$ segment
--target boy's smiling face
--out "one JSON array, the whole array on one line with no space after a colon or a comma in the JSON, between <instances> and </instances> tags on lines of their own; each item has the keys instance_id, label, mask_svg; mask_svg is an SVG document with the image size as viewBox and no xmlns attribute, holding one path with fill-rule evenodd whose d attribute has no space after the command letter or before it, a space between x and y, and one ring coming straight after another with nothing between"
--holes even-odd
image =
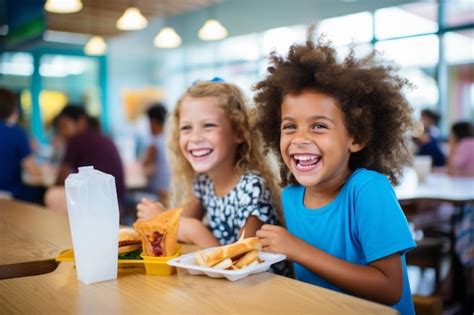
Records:
<instances>
[{"instance_id":1,"label":"boy's smiling face","mask_svg":"<svg viewBox=\"0 0 474 315\"><path fill-rule=\"evenodd\" d=\"M304 186L313 188L320 192L329 191L340 188L349 174L348 162L351 153L361 150L364 147L356 143L345 127L343 114L335 99L325 94L311 91L304 91L298 94L291 94L284 97L281 107L281 129L280 150L284 162L299 183Z\"/></svg>"}]
</instances>

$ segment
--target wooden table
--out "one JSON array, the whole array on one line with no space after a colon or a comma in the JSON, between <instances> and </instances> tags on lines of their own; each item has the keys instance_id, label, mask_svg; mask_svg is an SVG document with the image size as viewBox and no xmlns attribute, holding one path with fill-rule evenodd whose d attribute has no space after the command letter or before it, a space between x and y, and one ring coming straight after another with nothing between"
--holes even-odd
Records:
<instances>
[{"instance_id":1,"label":"wooden table","mask_svg":"<svg viewBox=\"0 0 474 315\"><path fill-rule=\"evenodd\" d=\"M54 272L37 276L0 280L0 313L54 313L108 314L125 313L191 314L233 314L237 313L254 314L397 314L396 310L392 308L269 273L262 273L250 276L237 282L231 282L225 279L214 279L203 276L192 276L179 269L177 274L165 277L145 276L143 268L120 268L117 280L87 285L78 282L73 263L61 263ZM15 201L0 200L0 260L1 264L54 257L62 249L71 247L67 218L39 207ZM191 249L185 246L185 251Z\"/></svg>"}]
</instances>

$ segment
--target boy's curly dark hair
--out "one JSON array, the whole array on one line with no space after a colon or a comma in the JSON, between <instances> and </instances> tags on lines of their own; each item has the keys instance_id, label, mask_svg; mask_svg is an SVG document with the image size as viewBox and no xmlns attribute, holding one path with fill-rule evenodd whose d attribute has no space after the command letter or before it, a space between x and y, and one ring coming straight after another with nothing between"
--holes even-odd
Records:
<instances>
[{"instance_id":1,"label":"boy's curly dark hair","mask_svg":"<svg viewBox=\"0 0 474 315\"><path fill-rule=\"evenodd\" d=\"M264 138L267 148L279 154L280 130L280 108L285 95L294 94L307 90L324 93L336 99L343 114L347 131L360 143L367 143L364 149L350 156L349 169L365 168L377 171L386 175L393 184L398 184L403 165L410 163L412 158L410 147L410 131L418 130L419 125L412 117L412 110L400 89L411 84L406 80L401 78L394 73L397 69L376 59L376 50L364 58L356 59L353 49L341 63L336 60L336 52L330 41L320 37L316 45L311 39L314 30L314 26L308 30L306 44L292 44L286 58L272 52L269 57L271 65L268 69L269 74L265 79L255 84L252 88L257 92L255 96L257 124ZM279 157L282 184L297 183L294 177Z\"/></svg>"}]
</instances>

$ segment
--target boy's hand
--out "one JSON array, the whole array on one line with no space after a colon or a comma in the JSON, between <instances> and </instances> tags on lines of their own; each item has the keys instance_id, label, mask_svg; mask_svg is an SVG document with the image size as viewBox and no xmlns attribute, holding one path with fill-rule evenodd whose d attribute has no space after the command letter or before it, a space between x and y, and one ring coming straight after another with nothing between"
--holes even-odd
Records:
<instances>
[{"instance_id":1,"label":"boy's hand","mask_svg":"<svg viewBox=\"0 0 474 315\"><path fill-rule=\"evenodd\" d=\"M286 255L288 259L293 260L294 255L293 253L298 250L299 243L299 239L291 234L284 228L280 226L264 224L261 229L256 232L256 236L260 238L262 242L263 249L261 250L268 252L280 253Z\"/></svg>"},{"instance_id":2,"label":"boy's hand","mask_svg":"<svg viewBox=\"0 0 474 315\"><path fill-rule=\"evenodd\" d=\"M141 220L145 220L149 219L155 215L159 214L165 211L166 210L164 206L159 202L152 201L145 198L143 198L139 204L137 206L137 218Z\"/></svg>"}]
</instances>

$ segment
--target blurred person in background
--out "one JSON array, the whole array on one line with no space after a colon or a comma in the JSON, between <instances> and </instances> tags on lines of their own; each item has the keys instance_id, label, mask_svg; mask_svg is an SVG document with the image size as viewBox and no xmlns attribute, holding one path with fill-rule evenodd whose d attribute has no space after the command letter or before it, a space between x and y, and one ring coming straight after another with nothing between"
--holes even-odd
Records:
<instances>
[{"instance_id":1,"label":"blurred person in background","mask_svg":"<svg viewBox=\"0 0 474 315\"><path fill-rule=\"evenodd\" d=\"M422 110L420 120L424 127L424 131L422 135L414 139L415 143L417 146L416 155L427 155L432 157L432 166L437 167L441 167L445 165L445 156L441 149L439 141L441 135L438 126L440 119L440 115L436 112L432 110L428 109Z\"/></svg>"},{"instance_id":2,"label":"blurred person in background","mask_svg":"<svg viewBox=\"0 0 474 315\"><path fill-rule=\"evenodd\" d=\"M166 145L164 132L165 128L165 123L167 115L167 111L164 105L160 103L152 105L147 111L152 137L152 141L145 153L142 160L142 164L146 174L149 179L149 191L158 195L159 200L162 204L167 205L168 197L168 193L170 182L170 171L167 159Z\"/></svg>"},{"instance_id":3,"label":"blurred person in background","mask_svg":"<svg viewBox=\"0 0 474 315\"><path fill-rule=\"evenodd\" d=\"M4 191L12 195L16 199L33 202L41 202L42 194L42 190L38 188L30 187L23 184L22 179L22 171L25 171L36 176L41 176L41 170L35 161L28 138L24 130L18 124L19 114L16 94L4 88L0 88L0 137L1 141L0 148L0 190Z\"/></svg>"},{"instance_id":4,"label":"blurred person in background","mask_svg":"<svg viewBox=\"0 0 474 315\"><path fill-rule=\"evenodd\" d=\"M438 126L441 118L440 114L433 110L429 109L423 109L421 112L420 116L420 120L428 134L438 142L441 138L441 132Z\"/></svg>"},{"instance_id":5,"label":"blurred person in background","mask_svg":"<svg viewBox=\"0 0 474 315\"><path fill-rule=\"evenodd\" d=\"M48 189L45 196L45 203L48 208L60 212L66 213L67 209L64 185L66 177L70 174L78 171L78 167L91 165L96 169L111 175L115 177L116 186L119 205L122 209L125 194L124 173L122 162L115 144L106 136L101 132L98 120L89 116L81 106L68 105L58 114L56 124L60 135L65 141L65 151L60 164L56 182L57 186Z\"/></svg>"},{"instance_id":6,"label":"blurred person in background","mask_svg":"<svg viewBox=\"0 0 474 315\"><path fill-rule=\"evenodd\" d=\"M462 308L459 314L473 314L474 310L474 271L474 203L470 202L464 204L458 205L454 218L454 250L457 258L454 262L454 266L459 266L457 274L454 275L454 285L458 294L462 301ZM452 176L467 176L474 177L474 127L472 123L467 121L460 121L452 125L449 140L449 154L447 166L447 173Z\"/></svg>"},{"instance_id":7,"label":"blurred person in background","mask_svg":"<svg viewBox=\"0 0 474 315\"><path fill-rule=\"evenodd\" d=\"M474 177L474 127L472 123L465 121L461 122L458 122L452 125L451 130L451 134L449 140L449 153L447 169L447 174L455 176L469 176Z\"/></svg>"}]
</instances>

